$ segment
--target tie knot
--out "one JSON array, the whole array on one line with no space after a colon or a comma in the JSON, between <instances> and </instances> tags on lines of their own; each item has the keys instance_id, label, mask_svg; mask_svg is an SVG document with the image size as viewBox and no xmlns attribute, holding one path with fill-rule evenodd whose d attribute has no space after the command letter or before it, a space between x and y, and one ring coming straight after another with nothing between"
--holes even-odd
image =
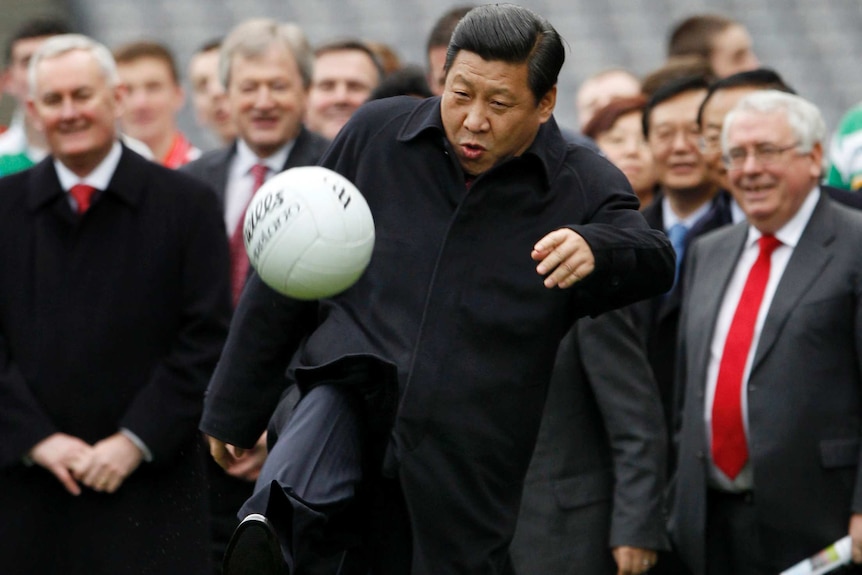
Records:
<instances>
[{"instance_id":1,"label":"tie knot","mask_svg":"<svg viewBox=\"0 0 862 575\"><path fill-rule=\"evenodd\" d=\"M767 256L771 255L774 250L782 244L782 242L772 234L765 234L758 240L761 253Z\"/></svg>"},{"instance_id":2,"label":"tie knot","mask_svg":"<svg viewBox=\"0 0 862 575\"><path fill-rule=\"evenodd\" d=\"M670 227L667 233L672 240L676 239L680 239L684 238L687 233L688 229L686 225L682 223L676 223Z\"/></svg>"},{"instance_id":3,"label":"tie knot","mask_svg":"<svg viewBox=\"0 0 862 575\"><path fill-rule=\"evenodd\" d=\"M667 232L668 237L678 256L683 246L688 230L687 226L681 223L676 223L670 227L670 228Z\"/></svg>"},{"instance_id":4,"label":"tie knot","mask_svg":"<svg viewBox=\"0 0 862 575\"><path fill-rule=\"evenodd\" d=\"M253 177L254 183L253 190L257 192L257 189L261 187L265 180L268 171L268 167L264 164L258 163L253 165L251 169L251 173Z\"/></svg>"},{"instance_id":5,"label":"tie knot","mask_svg":"<svg viewBox=\"0 0 862 575\"><path fill-rule=\"evenodd\" d=\"M91 204L92 198L97 189L92 186L84 184L76 184L70 188L69 192L75 200L77 204L77 213L82 214L88 210Z\"/></svg>"}]
</instances>

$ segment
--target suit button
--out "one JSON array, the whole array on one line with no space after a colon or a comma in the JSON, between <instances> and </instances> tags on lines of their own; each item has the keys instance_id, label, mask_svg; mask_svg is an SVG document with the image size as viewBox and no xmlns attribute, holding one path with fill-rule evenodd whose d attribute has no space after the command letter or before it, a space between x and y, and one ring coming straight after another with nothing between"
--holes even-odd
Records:
<instances>
[{"instance_id":1,"label":"suit button","mask_svg":"<svg viewBox=\"0 0 862 575\"><path fill-rule=\"evenodd\" d=\"M703 451L698 451L697 453L696 451L695 457L700 460L704 460L705 459L705 455Z\"/></svg>"},{"instance_id":2,"label":"suit button","mask_svg":"<svg viewBox=\"0 0 862 575\"><path fill-rule=\"evenodd\" d=\"M619 276L613 276L610 281L611 286L613 287L617 287L621 284L621 280Z\"/></svg>"},{"instance_id":3,"label":"suit button","mask_svg":"<svg viewBox=\"0 0 862 575\"><path fill-rule=\"evenodd\" d=\"M752 392L757 390L757 386L753 385L749 385L747 390Z\"/></svg>"}]
</instances>

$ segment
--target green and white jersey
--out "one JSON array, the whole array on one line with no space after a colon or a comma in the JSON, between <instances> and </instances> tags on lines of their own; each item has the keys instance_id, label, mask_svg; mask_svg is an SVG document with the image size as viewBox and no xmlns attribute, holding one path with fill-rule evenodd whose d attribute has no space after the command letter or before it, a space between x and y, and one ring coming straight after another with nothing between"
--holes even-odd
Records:
<instances>
[{"instance_id":1,"label":"green and white jersey","mask_svg":"<svg viewBox=\"0 0 862 575\"><path fill-rule=\"evenodd\" d=\"M826 183L833 186L851 190L857 190L862 188L862 102L848 110L842 118L830 144L829 157L829 166Z\"/></svg>"}]
</instances>

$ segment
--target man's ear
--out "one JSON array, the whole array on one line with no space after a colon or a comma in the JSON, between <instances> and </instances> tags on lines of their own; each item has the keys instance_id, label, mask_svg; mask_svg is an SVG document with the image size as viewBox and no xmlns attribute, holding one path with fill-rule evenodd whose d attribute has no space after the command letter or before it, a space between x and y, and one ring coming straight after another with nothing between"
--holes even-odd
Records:
<instances>
[{"instance_id":1,"label":"man's ear","mask_svg":"<svg viewBox=\"0 0 862 575\"><path fill-rule=\"evenodd\" d=\"M557 86L556 84L540 99L538 106L540 118L540 122L543 123L547 122L553 114L555 107L557 95Z\"/></svg>"},{"instance_id":2,"label":"man's ear","mask_svg":"<svg viewBox=\"0 0 862 575\"><path fill-rule=\"evenodd\" d=\"M38 113L34 99L28 97L26 104L26 112L29 118L32 125L40 132L44 133L44 124L41 119Z\"/></svg>"},{"instance_id":3,"label":"man's ear","mask_svg":"<svg viewBox=\"0 0 862 575\"><path fill-rule=\"evenodd\" d=\"M812 176L819 179L822 177L823 167L823 147L820 142L816 142L812 147L811 154L813 162L812 163Z\"/></svg>"},{"instance_id":4,"label":"man's ear","mask_svg":"<svg viewBox=\"0 0 862 575\"><path fill-rule=\"evenodd\" d=\"M120 83L112 88L112 92L114 100L115 110L115 119L120 119L125 110L126 98L128 94L128 90L125 84Z\"/></svg>"}]
</instances>

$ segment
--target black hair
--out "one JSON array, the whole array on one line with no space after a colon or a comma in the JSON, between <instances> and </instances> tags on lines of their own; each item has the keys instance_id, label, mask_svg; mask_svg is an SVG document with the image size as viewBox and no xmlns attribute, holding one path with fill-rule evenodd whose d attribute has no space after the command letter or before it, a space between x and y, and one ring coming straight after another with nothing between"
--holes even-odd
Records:
<instances>
[{"instance_id":1,"label":"black hair","mask_svg":"<svg viewBox=\"0 0 862 575\"><path fill-rule=\"evenodd\" d=\"M5 50L5 58L6 66L11 65L12 53L15 43L22 40L36 38L68 34L73 32L72 27L65 20L54 18L44 17L26 21L19 27L14 32L7 42Z\"/></svg>"},{"instance_id":2,"label":"black hair","mask_svg":"<svg viewBox=\"0 0 862 575\"><path fill-rule=\"evenodd\" d=\"M194 52L195 55L204 53L220 49L223 41L223 37L215 37L206 41L197 48Z\"/></svg>"},{"instance_id":3,"label":"black hair","mask_svg":"<svg viewBox=\"0 0 862 575\"><path fill-rule=\"evenodd\" d=\"M433 48L440 47L447 47L449 43L455 28L459 22L475 6L469 5L455 6L438 18L430 32L426 44L426 53Z\"/></svg>"},{"instance_id":4,"label":"black hair","mask_svg":"<svg viewBox=\"0 0 862 575\"><path fill-rule=\"evenodd\" d=\"M420 67L415 65L407 65L391 73L385 78L381 82L371 93L368 100L372 100L401 95L408 95L423 98L434 96L428 86L424 70Z\"/></svg>"},{"instance_id":5,"label":"black hair","mask_svg":"<svg viewBox=\"0 0 862 575\"><path fill-rule=\"evenodd\" d=\"M473 9L460 21L452 35L447 52L445 67L447 74L458 53L463 50L474 53L488 61L501 61L515 64L528 63L528 85L537 103L556 85L559 73L565 59L565 51L561 37L547 20L526 8L512 4L495 4L481 6Z\"/></svg>"},{"instance_id":6,"label":"black hair","mask_svg":"<svg viewBox=\"0 0 862 575\"><path fill-rule=\"evenodd\" d=\"M658 105L683 93L700 90L707 90L709 86L709 81L704 75L694 75L675 79L668 82L661 86L650 96L644 109L642 120L642 126L644 137L648 137L649 131L649 123L652 110Z\"/></svg>"},{"instance_id":7,"label":"black hair","mask_svg":"<svg viewBox=\"0 0 862 575\"><path fill-rule=\"evenodd\" d=\"M382 80L386 74L383 64L378 56L367 43L359 39L351 38L337 39L315 47L314 52L315 59L324 54L347 51L363 52L369 58L378 74L378 80Z\"/></svg>"},{"instance_id":8,"label":"black hair","mask_svg":"<svg viewBox=\"0 0 862 575\"><path fill-rule=\"evenodd\" d=\"M697 121L698 125L702 125L702 114L707 103L715 93L721 90L743 87L748 87L760 89L772 89L792 94L796 94L795 90L789 86L777 72L768 68L759 68L754 70L740 72L715 81L710 84L706 95L698 110Z\"/></svg>"}]
</instances>

